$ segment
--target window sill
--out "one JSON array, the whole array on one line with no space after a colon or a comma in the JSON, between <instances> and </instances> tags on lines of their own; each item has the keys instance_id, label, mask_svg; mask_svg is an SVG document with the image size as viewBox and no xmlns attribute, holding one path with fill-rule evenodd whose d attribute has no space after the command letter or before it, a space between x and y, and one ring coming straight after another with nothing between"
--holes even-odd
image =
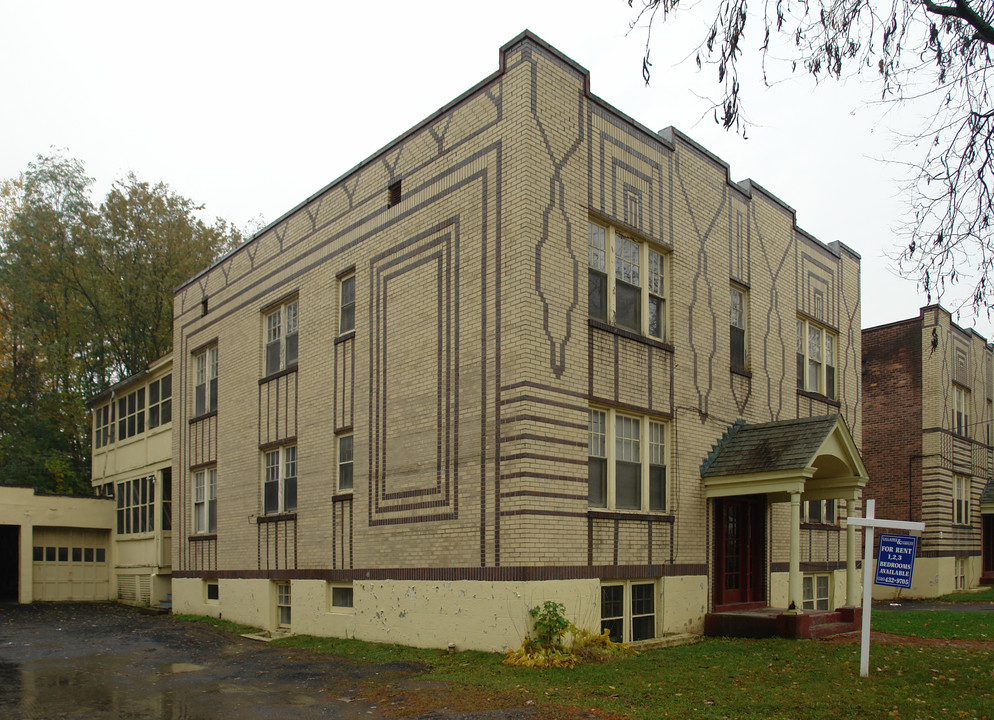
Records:
<instances>
[{"instance_id":1,"label":"window sill","mask_svg":"<svg viewBox=\"0 0 994 720\"><path fill-rule=\"evenodd\" d=\"M798 389L797 391L797 395L822 402L837 408L841 407L840 401L832 399L822 394L814 392Z\"/></svg>"},{"instance_id":2,"label":"window sill","mask_svg":"<svg viewBox=\"0 0 994 720\"><path fill-rule=\"evenodd\" d=\"M294 365L266 376L259 380L259 386L263 385L291 374L297 372L298 364L295 363Z\"/></svg>"},{"instance_id":3,"label":"window sill","mask_svg":"<svg viewBox=\"0 0 994 720\"><path fill-rule=\"evenodd\" d=\"M286 513L263 515L257 516L256 519L257 524L263 524L267 523L291 521L291 520L295 521L297 517L297 512L291 512L290 513Z\"/></svg>"},{"instance_id":4,"label":"window sill","mask_svg":"<svg viewBox=\"0 0 994 720\"><path fill-rule=\"evenodd\" d=\"M332 497L332 503L351 501L353 500L353 491L348 491L340 494L337 494Z\"/></svg>"},{"instance_id":5,"label":"window sill","mask_svg":"<svg viewBox=\"0 0 994 720\"><path fill-rule=\"evenodd\" d=\"M731 374L736 375L743 377L747 379L752 379L752 372L743 368L730 367Z\"/></svg>"},{"instance_id":6,"label":"window sill","mask_svg":"<svg viewBox=\"0 0 994 720\"><path fill-rule=\"evenodd\" d=\"M217 533L211 533L209 534L205 533L203 534L198 534L190 535L187 539L191 542L196 542L217 540Z\"/></svg>"},{"instance_id":7,"label":"window sill","mask_svg":"<svg viewBox=\"0 0 994 720\"><path fill-rule=\"evenodd\" d=\"M646 512L638 510L613 510L597 508L592 508L587 511L588 518L596 519L619 520L650 521L672 523L674 522L674 515L663 512L658 512L654 511Z\"/></svg>"},{"instance_id":8,"label":"window sill","mask_svg":"<svg viewBox=\"0 0 994 720\"><path fill-rule=\"evenodd\" d=\"M115 540L119 542L142 541L147 541L155 538L155 531L144 531L146 532L134 533L115 533Z\"/></svg>"},{"instance_id":9,"label":"window sill","mask_svg":"<svg viewBox=\"0 0 994 720\"><path fill-rule=\"evenodd\" d=\"M338 336L334 341L335 345L354 339L355 335L355 329L348 332Z\"/></svg>"},{"instance_id":10,"label":"window sill","mask_svg":"<svg viewBox=\"0 0 994 720\"><path fill-rule=\"evenodd\" d=\"M189 420L189 424L192 425L217 416L217 410L215 409L203 414L194 417Z\"/></svg>"},{"instance_id":11,"label":"window sill","mask_svg":"<svg viewBox=\"0 0 994 720\"><path fill-rule=\"evenodd\" d=\"M622 328L594 319L588 317L588 327L595 328L611 334L617 335L646 345L670 352L674 352L674 345Z\"/></svg>"}]
</instances>

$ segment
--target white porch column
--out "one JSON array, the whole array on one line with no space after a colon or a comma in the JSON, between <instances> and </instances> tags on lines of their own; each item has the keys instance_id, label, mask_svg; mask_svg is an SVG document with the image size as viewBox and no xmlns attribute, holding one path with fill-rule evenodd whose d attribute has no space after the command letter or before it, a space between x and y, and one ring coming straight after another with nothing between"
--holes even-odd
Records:
<instances>
[{"instance_id":1,"label":"white porch column","mask_svg":"<svg viewBox=\"0 0 994 720\"><path fill-rule=\"evenodd\" d=\"M857 549L856 526L847 522L847 530L846 537L847 543L846 566L846 598L845 607L858 607L860 603L858 577L855 567ZM854 517L856 503L855 499L846 499L846 517Z\"/></svg>"},{"instance_id":2,"label":"white porch column","mask_svg":"<svg viewBox=\"0 0 994 720\"><path fill-rule=\"evenodd\" d=\"M799 492L792 492L790 496L791 508L790 533L789 570L788 603L788 608L794 612L801 613L803 604L801 575L800 570L800 540L801 496Z\"/></svg>"}]
</instances>

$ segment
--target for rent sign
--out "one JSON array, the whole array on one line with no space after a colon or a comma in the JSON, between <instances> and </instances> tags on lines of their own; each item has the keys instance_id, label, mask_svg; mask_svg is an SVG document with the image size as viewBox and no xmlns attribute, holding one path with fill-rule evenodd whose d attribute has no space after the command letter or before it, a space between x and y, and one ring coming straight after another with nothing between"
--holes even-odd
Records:
<instances>
[{"instance_id":1,"label":"for rent sign","mask_svg":"<svg viewBox=\"0 0 994 720\"><path fill-rule=\"evenodd\" d=\"M911 588L915 556L918 538L914 536L909 536L889 534L881 534L879 539L878 554L874 584L902 588Z\"/></svg>"}]
</instances>

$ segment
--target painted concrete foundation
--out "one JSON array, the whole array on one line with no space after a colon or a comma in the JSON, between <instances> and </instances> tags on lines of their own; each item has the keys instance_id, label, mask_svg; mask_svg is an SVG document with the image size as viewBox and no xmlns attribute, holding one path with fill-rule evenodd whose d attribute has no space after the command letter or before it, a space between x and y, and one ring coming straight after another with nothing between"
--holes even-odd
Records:
<instances>
[{"instance_id":1,"label":"painted concrete foundation","mask_svg":"<svg viewBox=\"0 0 994 720\"><path fill-rule=\"evenodd\" d=\"M551 599L566 606L566 616L577 626L600 632L600 581L596 579L517 582L460 581L440 582L381 580L352 582L353 608L334 607L331 601L332 587L344 585L317 580L291 580L292 618L290 629L293 633L349 638L422 647L445 647L451 643L457 648L499 652L518 646L532 627L528 609ZM219 617L268 630L277 629L276 582L265 580L227 579L214 580L173 579L173 612ZM656 633L701 632L706 604L706 582L704 577L663 578L657 599L662 626ZM218 583L218 602L207 600L206 587L209 582Z\"/></svg>"}]
</instances>

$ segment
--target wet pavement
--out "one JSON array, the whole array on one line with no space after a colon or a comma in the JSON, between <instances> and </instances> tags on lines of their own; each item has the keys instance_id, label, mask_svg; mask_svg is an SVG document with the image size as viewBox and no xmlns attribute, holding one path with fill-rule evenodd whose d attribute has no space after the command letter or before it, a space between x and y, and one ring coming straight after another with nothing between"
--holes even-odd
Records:
<instances>
[{"instance_id":1,"label":"wet pavement","mask_svg":"<svg viewBox=\"0 0 994 720\"><path fill-rule=\"evenodd\" d=\"M204 624L175 621L167 616L149 616L129 607L112 604L37 604L31 605L0 605L0 718L32 720L46 718L205 720L236 717L240 720L337 718L344 720L388 717L380 709L359 697L358 685L364 681L399 683L413 680L424 670L410 663L365 666L344 664L332 658L279 648L237 637ZM478 714L432 713L423 718L522 718L520 711L504 710Z\"/></svg>"}]
</instances>

